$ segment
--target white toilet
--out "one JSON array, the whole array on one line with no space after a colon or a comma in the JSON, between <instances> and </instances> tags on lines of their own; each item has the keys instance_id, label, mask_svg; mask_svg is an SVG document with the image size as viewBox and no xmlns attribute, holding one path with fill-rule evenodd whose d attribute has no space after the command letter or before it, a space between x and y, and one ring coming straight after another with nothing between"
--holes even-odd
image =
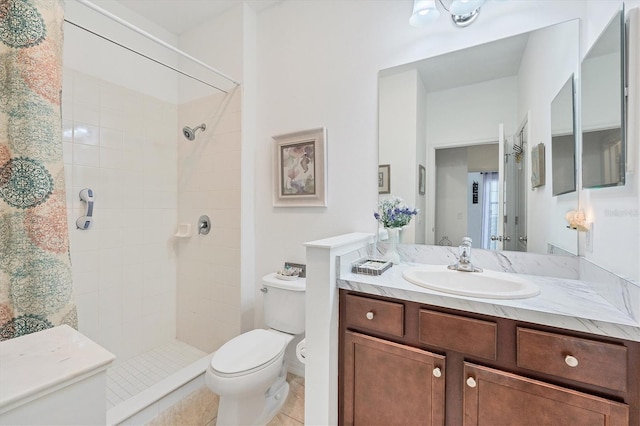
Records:
<instances>
[{"instance_id":1,"label":"white toilet","mask_svg":"<svg viewBox=\"0 0 640 426\"><path fill-rule=\"evenodd\" d=\"M205 376L206 385L215 393L220 396L217 420L217 425L265 425L276 415L286 400L289 390L284 362L285 350L295 335L303 333L305 329L305 298L306 282L303 277L292 281L280 279L274 273L263 276L264 308L264 320L269 329L256 329L242 334L230 340L215 352Z\"/></svg>"}]
</instances>

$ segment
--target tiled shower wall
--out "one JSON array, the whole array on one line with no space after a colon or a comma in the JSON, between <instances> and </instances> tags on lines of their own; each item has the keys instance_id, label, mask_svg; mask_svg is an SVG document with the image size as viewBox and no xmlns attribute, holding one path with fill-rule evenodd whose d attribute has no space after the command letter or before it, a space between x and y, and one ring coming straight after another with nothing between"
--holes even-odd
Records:
<instances>
[{"instance_id":1,"label":"tiled shower wall","mask_svg":"<svg viewBox=\"0 0 640 426\"><path fill-rule=\"evenodd\" d=\"M177 182L177 106L70 69L65 69L62 106L64 148L71 254L75 295L78 308L79 330L117 355L117 360L122 361L174 338L176 327L176 242L173 238L178 211ZM83 205L77 196L82 188L92 188L95 194L94 223L88 231L76 230L76 219L83 215Z\"/></svg>"},{"instance_id":2,"label":"tiled shower wall","mask_svg":"<svg viewBox=\"0 0 640 426\"><path fill-rule=\"evenodd\" d=\"M178 240L177 338L206 352L217 350L224 342L240 333L241 302L240 289L240 251L241 131L241 90L237 89L227 94L212 95L179 105L179 126L187 125L194 127L204 122L208 126L205 132L198 131L195 141L188 141L180 136L178 144L178 178L179 200L178 223L191 224L194 236ZM196 228L198 219L203 214L208 215L213 223L209 235L199 235Z\"/></svg>"}]
</instances>

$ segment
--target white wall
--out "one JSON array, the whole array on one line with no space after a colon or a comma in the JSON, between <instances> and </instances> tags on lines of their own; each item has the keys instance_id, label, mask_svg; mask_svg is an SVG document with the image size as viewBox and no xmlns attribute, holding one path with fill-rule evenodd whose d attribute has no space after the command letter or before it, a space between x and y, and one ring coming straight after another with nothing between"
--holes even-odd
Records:
<instances>
[{"instance_id":1,"label":"white wall","mask_svg":"<svg viewBox=\"0 0 640 426\"><path fill-rule=\"evenodd\" d=\"M63 101L62 105L65 172L73 279L78 309L79 330L117 355L119 362L175 338L175 292L176 258L168 243L175 228L177 209L177 127L176 122L177 78L173 73L65 22ZM160 59L172 62L175 56L74 1L67 1L65 18L112 37L133 48L142 49ZM94 223L87 232L76 229L75 220L85 213L77 195L85 187L93 189L95 196ZM138 25L170 41L176 41L170 34L141 17L136 17L115 3L112 10L126 19L135 19Z\"/></svg>"},{"instance_id":2,"label":"white wall","mask_svg":"<svg viewBox=\"0 0 640 426\"><path fill-rule=\"evenodd\" d=\"M258 98L256 132L256 269L258 276L278 268L284 260L304 261L302 242L353 231L374 232L375 224L372 214L376 204L377 142L377 74L378 70L579 17L583 12L584 3L572 1L536 2L487 2L483 8L482 15L472 26L458 30L443 18L429 28L416 29L408 25L412 1L389 1L325 1L283 2L261 13L258 18L257 37ZM329 208L274 208L271 204L271 166L272 135L327 125L328 133L328 150Z\"/></svg>"},{"instance_id":3,"label":"white wall","mask_svg":"<svg viewBox=\"0 0 640 426\"><path fill-rule=\"evenodd\" d=\"M120 361L178 337L206 351L212 351L239 332L244 310L253 325L253 307L242 309L240 281L241 221L246 219L245 209L240 209L240 189L252 167L241 167L241 90L228 96L186 78L65 23L65 76L63 92L66 180L68 188L72 262L81 331L116 353ZM176 55L70 0L67 6L67 18L173 65L179 62ZM95 223L90 231L75 231L75 220L82 214L77 195L82 187L91 187L96 193ZM178 39L114 2L100 2L113 12L176 46ZM191 224L195 228L200 214L209 214L214 223L210 235L177 240L173 236L178 222ZM197 56L206 61L221 53L206 48L210 35L210 26L204 26L186 35L194 40ZM233 10L223 17L225 25L215 25L221 32L238 28L236 35L242 35L242 22L251 22L243 10ZM195 142L186 141L179 130L185 125L192 127L204 122L208 125L205 132L199 131ZM203 73L203 69L183 61L181 65L190 71ZM241 49L229 55L239 64L242 57ZM251 299L255 288L252 278L248 287Z\"/></svg>"},{"instance_id":4,"label":"white wall","mask_svg":"<svg viewBox=\"0 0 640 426\"><path fill-rule=\"evenodd\" d=\"M429 210L427 214L426 241L430 244L437 244L445 234L453 244L458 244L466 232L466 209L463 216L455 219L464 225L454 233L447 229L441 229L437 219L444 211L440 205L441 200L435 198L439 191L443 193L435 168L436 163L435 158L437 149L497 142L500 123L511 133L515 132L517 124L518 81L517 77L506 77L451 89L428 93L426 117L427 129L426 145L427 155L427 185L426 189L428 201L427 205ZM455 222L449 222L449 226L455 226ZM465 152L464 160L466 165L467 156ZM462 211L451 214L458 215ZM441 213L437 213L438 208Z\"/></svg>"},{"instance_id":5,"label":"white wall","mask_svg":"<svg viewBox=\"0 0 640 426\"><path fill-rule=\"evenodd\" d=\"M524 162L526 182L526 190L528 194L527 205L528 250L545 254L547 250L547 243L551 243L577 255L577 232L566 227L565 215L570 210L576 210L578 203L578 192L552 197L551 124L551 102L571 75L578 72L579 56L579 47L574 43L579 35L579 22L573 21L564 25L533 33L530 37L521 64L519 76L519 93L518 116L519 122L529 114L529 145L525 150ZM529 178L531 174L531 149L542 142L546 148L545 165L547 183L533 190Z\"/></svg>"},{"instance_id":6,"label":"white wall","mask_svg":"<svg viewBox=\"0 0 640 426\"><path fill-rule=\"evenodd\" d=\"M517 118L518 82L517 77L506 77L466 86L435 92L428 93L427 122L427 138L429 146L452 146L464 144L491 141L496 141L498 137L498 125L502 122L505 126L505 134L513 134L519 122Z\"/></svg>"},{"instance_id":7,"label":"white wall","mask_svg":"<svg viewBox=\"0 0 640 426\"><path fill-rule=\"evenodd\" d=\"M468 176L467 151L465 147L442 149L436 151L436 162L437 166L436 175L437 184L436 193L435 227L436 227L435 240L435 245L445 237L455 245L459 244L467 234L467 218L468 210L467 205L468 191L467 184Z\"/></svg>"},{"instance_id":8,"label":"white wall","mask_svg":"<svg viewBox=\"0 0 640 426\"><path fill-rule=\"evenodd\" d=\"M193 28L180 36L180 48L243 84L237 94L241 106L240 115L242 129L237 138L238 159L241 166L236 181L231 185L237 186L238 208L238 256L234 261L233 268L238 267L227 284L237 286L236 300L230 300L223 293L214 296L219 302L227 305L227 321L237 325L232 333L219 330L216 335L229 337L234 333L246 331L254 327L255 319L260 319L262 315L261 304L254 306L254 299L261 296L259 279L265 274L256 274L255 261L256 252L255 247L254 180L256 108L256 13L250 6L240 4L215 19ZM228 182L225 176L218 175L218 179ZM228 87L227 81L222 87ZM208 273L215 275L215 270Z\"/></svg>"},{"instance_id":9,"label":"white wall","mask_svg":"<svg viewBox=\"0 0 640 426\"><path fill-rule=\"evenodd\" d=\"M75 26L69 23L64 23L64 67L78 70L93 76L136 91L153 96L164 101L176 103L178 95L178 77L175 72L155 64L142 57ZM177 65L177 56L162 46L143 37L85 6L73 0L65 2L65 19L111 39L123 45L171 65ZM175 44L177 40L172 34L115 2L102 0L95 3L146 31L151 32L166 42Z\"/></svg>"},{"instance_id":10,"label":"white wall","mask_svg":"<svg viewBox=\"0 0 640 426\"><path fill-rule=\"evenodd\" d=\"M625 186L619 187L579 190L580 206L585 212L588 221L593 221L591 235L579 233L580 253L596 264L633 280L640 280L640 266L637 255L640 251L640 175L637 170L633 173L627 173ZM587 15L583 33L582 55L583 57L613 16L619 9L623 1L587 1ZM640 153L637 148L639 141L636 139L627 141L635 147L635 164L639 164ZM627 10L639 6L639 1L624 1ZM629 116L629 120L638 120L637 112ZM630 87L631 92L636 96L639 88ZM636 40L634 48L637 52L638 45ZM581 188L581 177L578 181Z\"/></svg>"},{"instance_id":11,"label":"white wall","mask_svg":"<svg viewBox=\"0 0 640 426\"><path fill-rule=\"evenodd\" d=\"M418 147L418 127L421 120L418 116L418 87L420 80L417 70L413 69L381 78L379 88L379 138L381 142L379 152L379 164L390 164L390 194L380 194L380 199L395 196L402 198L409 207L417 208L417 161L408 164L406 160L416 158ZM402 231L402 243L413 243L415 239L414 225L417 221L412 221L409 228Z\"/></svg>"},{"instance_id":12,"label":"white wall","mask_svg":"<svg viewBox=\"0 0 640 426\"><path fill-rule=\"evenodd\" d=\"M175 289L176 257L168 244L176 222L177 206L176 172L177 164L176 135L176 106L83 73L65 68L62 108L65 174L73 281L78 311L79 330L115 354L119 362L171 340L175 337ZM76 219L85 213L77 195L83 187L94 190L94 222L89 230L76 230Z\"/></svg>"},{"instance_id":13,"label":"white wall","mask_svg":"<svg viewBox=\"0 0 640 426\"><path fill-rule=\"evenodd\" d=\"M189 223L195 228L200 216L206 214L211 218L211 229L208 235L199 235L194 228L192 238L179 239L174 242L178 263L177 286L177 338L208 353L216 350L228 340L240 333L240 274L241 266L240 245L241 217L240 188L241 165L240 156L241 93L239 89L230 95L217 94L179 105L178 116L180 125L207 122L206 132L198 132L195 141L179 140L177 164L178 172L178 223Z\"/></svg>"}]
</instances>

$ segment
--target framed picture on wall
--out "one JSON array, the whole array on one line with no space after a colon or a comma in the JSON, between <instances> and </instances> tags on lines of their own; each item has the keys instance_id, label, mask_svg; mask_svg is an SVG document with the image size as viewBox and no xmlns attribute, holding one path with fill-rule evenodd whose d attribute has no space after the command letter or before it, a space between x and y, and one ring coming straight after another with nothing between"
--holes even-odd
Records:
<instances>
[{"instance_id":1,"label":"framed picture on wall","mask_svg":"<svg viewBox=\"0 0 640 426\"><path fill-rule=\"evenodd\" d=\"M532 164L531 179L532 187L534 188L539 187L545 185L545 146L542 142L532 148L532 153L531 158Z\"/></svg>"},{"instance_id":2,"label":"framed picture on wall","mask_svg":"<svg viewBox=\"0 0 640 426\"><path fill-rule=\"evenodd\" d=\"M426 170L424 166L423 165L419 165L419 183L418 187L419 191L419 195L425 195L426 189Z\"/></svg>"},{"instance_id":3,"label":"framed picture on wall","mask_svg":"<svg viewBox=\"0 0 640 426\"><path fill-rule=\"evenodd\" d=\"M390 194L390 167L389 163L384 165L379 165L378 176L378 190L379 194Z\"/></svg>"},{"instance_id":4,"label":"framed picture on wall","mask_svg":"<svg viewBox=\"0 0 640 426\"><path fill-rule=\"evenodd\" d=\"M318 128L309 130L274 136L274 144L273 159L274 169L273 206L278 207L327 207L326 128Z\"/></svg>"}]
</instances>

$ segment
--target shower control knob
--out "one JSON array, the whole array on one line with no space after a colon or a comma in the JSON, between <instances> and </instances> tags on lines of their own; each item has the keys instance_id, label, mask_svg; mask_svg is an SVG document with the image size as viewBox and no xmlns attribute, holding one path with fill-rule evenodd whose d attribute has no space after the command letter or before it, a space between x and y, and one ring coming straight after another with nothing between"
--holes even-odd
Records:
<instances>
[{"instance_id":1,"label":"shower control knob","mask_svg":"<svg viewBox=\"0 0 640 426\"><path fill-rule=\"evenodd\" d=\"M365 314L367 315L365 315L368 320L372 320L373 319L375 315L374 316L374 312L370 311Z\"/></svg>"}]
</instances>

